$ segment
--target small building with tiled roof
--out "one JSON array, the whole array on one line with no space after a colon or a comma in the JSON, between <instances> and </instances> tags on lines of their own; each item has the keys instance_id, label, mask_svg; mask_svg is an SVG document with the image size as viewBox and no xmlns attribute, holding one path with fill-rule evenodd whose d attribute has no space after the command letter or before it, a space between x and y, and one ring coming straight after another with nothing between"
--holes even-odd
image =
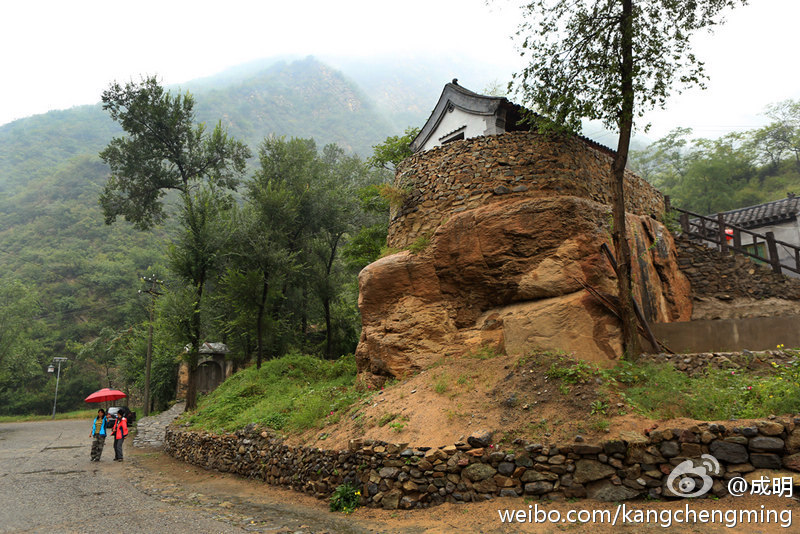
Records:
<instances>
[{"instance_id":1,"label":"small building with tiled roof","mask_svg":"<svg viewBox=\"0 0 800 534\"><path fill-rule=\"evenodd\" d=\"M796 264L795 250L780 243L800 246L800 224L797 219L800 214L800 198L790 191L785 198L752 206L750 206L706 216L711 219L717 219L721 214L726 225L747 229L762 235L772 232L775 239L778 243L777 250L780 262L787 265ZM749 243L744 238L742 246L750 252L764 258L768 257L765 243L761 241ZM793 273L787 272L788 276L798 276Z\"/></svg>"},{"instance_id":2,"label":"small building with tiled roof","mask_svg":"<svg viewBox=\"0 0 800 534\"><path fill-rule=\"evenodd\" d=\"M800 211L800 198L790 192L786 198L761 204L728 211L721 213L726 223L748 229L759 228L770 226L781 226L797 221L797 216ZM719 214L712 214L709 218L716 218ZM791 225L796 229L798 225Z\"/></svg>"},{"instance_id":3,"label":"small building with tiled roof","mask_svg":"<svg viewBox=\"0 0 800 534\"><path fill-rule=\"evenodd\" d=\"M521 120L526 117L537 118L536 114L504 97L478 94L459 85L455 79L445 85L440 97L425 124L410 145L412 152L417 153L460 140L483 136L499 135L508 132L530 130L530 124ZM613 150L583 136L576 136L592 148L613 156Z\"/></svg>"},{"instance_id":4,"label":"small building with tiled roof","mask_svg":"<svg viewBox=\"0 0 800 534\"><path fill-rule=\"evenodd\" d=\"M523 117L521 108L504 97L481 95L459 85L456 78L450 83L446 84L439 99L430 116L411 145L412 152L425 151L454 141L486 135L496 135L510 131L527 130L529 127L518 124Z\"/></svg>"}]
</instances>

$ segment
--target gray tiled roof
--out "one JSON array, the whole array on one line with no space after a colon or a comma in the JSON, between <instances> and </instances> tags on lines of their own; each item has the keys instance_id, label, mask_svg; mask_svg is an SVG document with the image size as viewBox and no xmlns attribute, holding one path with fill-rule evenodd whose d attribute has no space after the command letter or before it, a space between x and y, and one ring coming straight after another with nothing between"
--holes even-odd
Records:
<instances>
[{"instance_id":1,"label":"gray tiled roof","mask_svg":"<svg viewBox=\"0 0 800 534\"><path fill-rule=\"evenodd\" d=\"M518 124L518 120L529 113L525 108L506 99L508 98L478 94L457 84L457 79L445 85L437 103L425 124L410 145L412 152L418 152L427 141L433 133L450 105L454 105L471 113L482 115L493 115L500 106L506 108L514 119L506 121L506 131L529 130L530 124ZM613 157L616 153L612 149L582 135L575 135L589 146ZM532 117L539 117L537 113L532 113Z\"/></svg>"},{"instance_id":2,"label":"gray tiled roof","mask_svg":"<svg viewBox=\"0 0 800 534\"><path fill-rule=\"evenodd\" d=\"M800 212L800 198L790 194L788 198L757 205L724 212L722 212L725 221L729 224L745 228L751 228L788 221L796 219L798 212ZM709 216L711 218L717 218L717 213Z\"/></svg>"}]
</instances>

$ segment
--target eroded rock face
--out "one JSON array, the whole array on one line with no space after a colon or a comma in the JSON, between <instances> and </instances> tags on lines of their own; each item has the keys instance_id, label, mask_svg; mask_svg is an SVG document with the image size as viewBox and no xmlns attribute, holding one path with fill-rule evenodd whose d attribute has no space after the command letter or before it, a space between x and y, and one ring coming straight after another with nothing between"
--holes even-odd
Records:
<instances>
[{"instance_id":1,"label":"eroded rock face","mask_svg":"<svg viewBox=\"0 0 800 534\"><path fill-rule=\"evenodd\" d=\"M425 368L441 356L467 353L484 345L521 355L535 348L566 350L581 358L602 363L617 359L621 353L618 321L582 287L581 281L606 294L616 294L616 279L600 248L601 243L610 243L609 207L580 197L505 198L471 210L453 214L434 231L426 249L414 255L407 250L381 259L363 269L359 277L363 330L356 356L362 378L375 382ZM651 218L629 214L627 224L632 249L635 292L648 320L666 322L690 319L691 313L690 286L677 267L674 244L668 230Z\"/></svg>"}]
</instances>

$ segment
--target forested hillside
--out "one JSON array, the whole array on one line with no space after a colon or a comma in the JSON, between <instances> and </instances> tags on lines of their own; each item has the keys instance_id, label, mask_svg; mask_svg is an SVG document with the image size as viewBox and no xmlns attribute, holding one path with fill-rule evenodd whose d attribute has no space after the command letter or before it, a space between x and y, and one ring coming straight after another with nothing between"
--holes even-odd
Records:
<instances>
[{"instance_id":1,"label":"forested hillside","mask_svg":"<svg viewBox=\"0 0 800 534\"><path fill-rule=\"evenodd\" d=\"M47 412L51 409L55 378L43 371L56 355L70 358L61 378L59 410L79 406L86 390L97 386L140 387L141 372L149 298L137 292L145 287L139 277L154 271L172 284L167 268L169 244L179 238L174 218L143 233L124 221L107 226L97 201L110 172L97 155L121 129L98 104L43 114L0 126L0 357L0 414L27 411ZM295 61L281 61L239 71L237 75L222 76L187 84L196 98L196 119L210 131L219 121L231 136L248 144L254 157L266 138L283 136L313 140L316 150L333 143L340 148L328 155L346 166L350 155L371 156L372 146L403 130L392 126L391 112L384 112L350 77L310 57ZM348 267L347 304L331 298L327 313L347 318L346 324L334 322L346 341L336 341L343 351L357 334L353 267ZM162 387L174 386L176 341L158 340ZM316 334L311 349L319 350L326 330L317 323L326 313L314 303L314 310L303 311L298 319ZM381 232L370 215L358 215L374 234L361 243L368 249ZM340 276L344 238L334 250L337 268L322 274ZM429 95L405 96L423 102L421 109L434 105L438 90ZM258 158L249 160L247 176L258 171ZM228 334L216 327L208 332L219 340ZM301 298L311 298L309 289L298 288ZM417 116L422 123L430 110L426 109ZM348 236L357 234L359 229L348 226ZM348 194L357 201L357 191L351 187ZM173 216L177 208L173 201L168 208ZM426 77L436 77L432 66ZM242 201L244 188L235 194ZM243 350L253 350L246 340ZM184 88L170 88L179 95ZM314 267L308 258L303 265ZM350 175L356 171L337 171Z\"/></svg>"},{"instance_id":2,"label":"forested hillside","mask_svg":"<svg viewBox=\"0 0 800 534\"><path fill-rule=\"evenodd\" d=\"M800 193L800 103L790 100L770 105L765 112L771 122L762 128L728 134L716 139L694 139L690 129L679 128L642 150L633 152L630 164L633 169L663 192L671 196L673 205L702 214L710 214L754 205L786 197L788 193Z\"/></svg>"}]
</instances>

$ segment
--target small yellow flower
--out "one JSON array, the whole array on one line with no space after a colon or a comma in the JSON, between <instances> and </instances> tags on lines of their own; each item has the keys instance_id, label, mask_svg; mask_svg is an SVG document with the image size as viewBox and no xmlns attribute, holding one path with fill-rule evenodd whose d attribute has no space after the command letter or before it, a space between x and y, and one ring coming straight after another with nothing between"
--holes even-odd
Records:
<instances>
[{"instance_id":1,"label":"small yellow flower","mask_svg":"<svg viewBox=\"0 0 800 534\"><path fill-rule=\"evenodd\" d=\"M355 495L360 496L361 494L361 492L360 491L357 491L356 490Z\"/></svg>"}]
</instances>

